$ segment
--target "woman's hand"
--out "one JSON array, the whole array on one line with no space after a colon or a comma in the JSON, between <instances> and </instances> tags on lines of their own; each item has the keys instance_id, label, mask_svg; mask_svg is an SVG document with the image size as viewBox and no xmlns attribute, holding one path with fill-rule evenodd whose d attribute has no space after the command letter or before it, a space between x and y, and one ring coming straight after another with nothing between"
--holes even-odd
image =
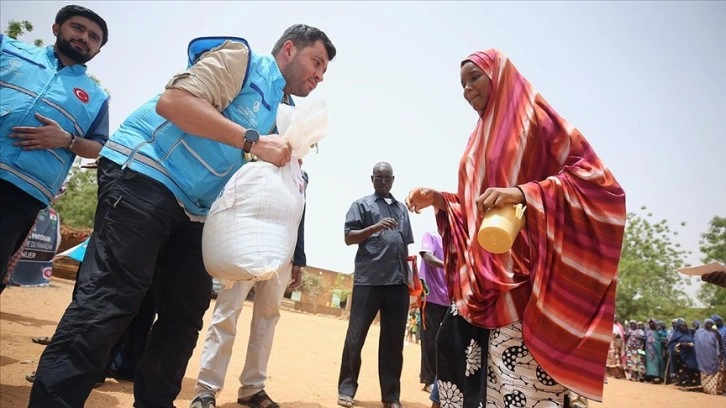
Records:
<instances>
[{"instance_id":1,"label":"woman's hand","mask_svg":"<svg viewBox=\"0 0 726 408\"><path fill-rule=\"evenodd\" d=\"M488 208L499 207L507 205L515 205L524 202L525 198L524 195L520 189L516 187L511 187L507 188L488 188L476 200L477 209L480 214L484 214Z\"/></svg>"},{"instance_id":2,"label":"woman's hand","mask_svg":"<svg viewBox=\"0 0 726 408\"><path fill-rule=\"evenodd\" d=\"M405 201L409 210L418 214L423 209L433 205L437 211L445 208L445 201L441 192L428 188L418 187L411 190Z\"/></svg>"}]
</instances>

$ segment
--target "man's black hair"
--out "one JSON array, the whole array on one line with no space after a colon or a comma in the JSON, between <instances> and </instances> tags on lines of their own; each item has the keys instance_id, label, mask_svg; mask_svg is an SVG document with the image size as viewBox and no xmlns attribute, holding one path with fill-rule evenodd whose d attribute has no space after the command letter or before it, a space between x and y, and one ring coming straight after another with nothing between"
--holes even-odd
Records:
<instances>
[{"instance_id":1,"label":"man's black hair","mask_svg":"<svg viewBox=\"0 0 726 408\"><path fill-rule=\"evenodd\" d=\"M84 17L94 22L99 25L103 32L103 37L101 42L101 46L105 45L108 40L108 29L106 21L93 11L84 7L76 5L67 5L59 10L55 19L55 24L61 25L70 18L76 16Z\"/></svg>"},{"instance_id":2,"label":"man's black hair","mask_svg":"<svg viewBox=\"0 0 726 408\"><path fill-rule=\"evenodd\" d=\"M289 40L299 49L313 45L316 41L321 41L325 47L329 60L332 61L336 54L336 49L326 34L319 29L303 24L296 24L286 29L280 38L273 47L272 52L273 55L277 54L281 49L284 43Z\"/></svg>"}]
</instances>

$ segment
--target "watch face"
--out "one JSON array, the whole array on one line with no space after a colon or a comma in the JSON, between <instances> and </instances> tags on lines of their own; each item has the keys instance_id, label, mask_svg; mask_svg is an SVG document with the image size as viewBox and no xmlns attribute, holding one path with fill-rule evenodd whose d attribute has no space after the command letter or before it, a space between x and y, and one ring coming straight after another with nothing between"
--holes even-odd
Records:
<instances>
[{"instance_id":1,"label":"watch face","mask_svg":"<svg viewBox=\"0 0 726 408\"><path fill-rule=\"evenodd\" d=\"M248 129L245 133L245 139L249 142L254 144L255 143L259 140L259 134L256 130L252 129Z\"/></svg>"}]
</instances>

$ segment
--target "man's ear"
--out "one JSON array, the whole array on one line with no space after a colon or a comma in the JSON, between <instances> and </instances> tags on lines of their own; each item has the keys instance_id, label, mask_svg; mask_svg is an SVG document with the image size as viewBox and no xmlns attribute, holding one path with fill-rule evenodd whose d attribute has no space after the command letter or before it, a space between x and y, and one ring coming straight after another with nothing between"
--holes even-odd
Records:
<instances>
[{"instance_id":1,"label":"man's ear","mask_svg":"<svg viewBox=\"0 0 726 408\"><path fill-rule=\"evenodd\" d=\"M52 27L52 31L54 36L58 36L60 28L60 25L56 24L53 24Z\"/></svg>"},{"instance_id":2,"label":"man's ear","mask_svg":"<svg viewBox=\"0 0 726 408\"><path fill-rule=\"evenodd\" d=\"M295 46L291 40L287 40L283 45L282 50L284 57L289 60L294 56L297 50Z\"/></svg>"}]
</instances>

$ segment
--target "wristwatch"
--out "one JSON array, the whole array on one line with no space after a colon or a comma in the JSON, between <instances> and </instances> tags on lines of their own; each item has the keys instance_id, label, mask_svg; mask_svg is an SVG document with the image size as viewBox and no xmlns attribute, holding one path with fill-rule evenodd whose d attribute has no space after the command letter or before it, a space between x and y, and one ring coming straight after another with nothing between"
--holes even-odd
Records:
<instances>
[{"instance_id":1,"label":"wristwatch","mask_svg":"<svg viewBox=\"0 0 726 408\"><path fill-rule=\"evenodd\" d=\"M258 131L253 129L247 129L244 135L244 140L243 151L246 153L250 153L251 148L254 144L258 142L260 136Z\"/></svg>"}]
</instances>

